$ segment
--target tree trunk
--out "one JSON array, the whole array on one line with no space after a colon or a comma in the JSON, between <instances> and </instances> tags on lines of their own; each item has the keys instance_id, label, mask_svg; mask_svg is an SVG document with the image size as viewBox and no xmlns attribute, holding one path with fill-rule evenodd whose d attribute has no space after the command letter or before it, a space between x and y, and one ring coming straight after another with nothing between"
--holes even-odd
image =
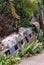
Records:
<instances>
[{"instance_id":1,"label":"tree trunk","mask_svg":"<svg viewBox=\"0 0 44 65\"><path fill-rule=\"evenodd\" d=\"M43 22L44 22L43 20L42 11L40 11L40 17L39 15L40 25L41 29L44 30L44 26Z\"/></svg>"},{"instance_id":2,"label":"tree trunk","mask_svg":"<svg viewBox=\"0 0 44 65\"><path fill-rule=\"evenodd\" d=\"M38 3L39 9L39 13L40 15L39 16L40 26L43 31L44 29L43 18L42 8L41 7L40 3Z\"/></svg>"}]
</instances>

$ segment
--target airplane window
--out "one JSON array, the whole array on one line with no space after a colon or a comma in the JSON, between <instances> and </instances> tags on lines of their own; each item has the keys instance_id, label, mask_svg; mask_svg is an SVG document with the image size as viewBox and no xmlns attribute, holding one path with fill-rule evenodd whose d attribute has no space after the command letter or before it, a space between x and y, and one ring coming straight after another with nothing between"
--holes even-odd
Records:
<instances>
[{"instance_id":1,"label":"airplane window","mask_svg":"<svg viewBox=\"0 0 44 65\"><path fill-rule=\"evenodd\" d=\"M6 55L10 54L10 51L9 50L5 52Z\"/></svg>"},{"instance_id":2,"label":"airplane window","mask_svg":"<svg viewBox=\"0 0 44 65\"><path fill-rule=\"evenodd\" d=\"M16 46L15 44L15 50L19 49L18 48L17 44Z\"/></svg>"},{"instance_id":3,"label":"airplane window","mask_svg":"<svg viewBox=\"0 0 44 65\"><path fill-rule=\"evenodd\" d=\"M28 35L31 37L31 34Z\"/></svg>"},{"instance_id":4,"label":"airplane window","mask_svg":"<svg viewBox=\"0 0 44 65\"><path fill-rule=\"evenodd\" d=\"M25 38L28 44L29 41L26 36Z\"/></svg>"},{"instance_id":5,"label":"airplane window","mask_svg":"<svg viewBox=\"0 0 44 65\"><path fill-rule=\"evenodd\" d=\"M23 44L23 40L21 40L21 44Z\"/></svg>"}]
</instances>

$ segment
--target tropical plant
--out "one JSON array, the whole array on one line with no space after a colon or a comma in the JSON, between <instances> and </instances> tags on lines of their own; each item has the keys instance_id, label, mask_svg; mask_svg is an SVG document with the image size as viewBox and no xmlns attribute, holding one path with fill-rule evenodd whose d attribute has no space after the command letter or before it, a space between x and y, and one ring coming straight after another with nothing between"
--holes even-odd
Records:
<instances>
[{"instance_id":1,"label":"tropical plant","mask_svg":"<svg viewBox=\"0 0 44 65\"><path fill-rule=\"evenodd\" d=\"M26 48L25 43L21 48L19 54L21 57L26 56L32 56L32 55L37 53L40 52L40 51L42 47L42 43L41 43L37 41L35 42L33 42L28 46Z\"/></svg>"},{"instance_id":2,"label":"tropical plant","mask_svg":"<svg viewBox=\"0 0 44 65\"><path fill-rule=\"evenodd\" d=\"M44 34L44 33L41 29L38 36L39 43L40 42L42 42L44 46Z\"/></svg>"},{"instance_id":3,"label":"tropical plant","mask_svg":"<svg viewBox=\"0 0 44 65\"><path fill-rule=\"evenodd\" d=\"M16 29L18 27L18 22L17 22L17 19L20 19L18 20L20 24L19 24L19 26L30 26L31 16L32 16L32 13L36 14L38 11L39 7L38 7L38 2L41 3L42 0L16 0L14 1L14 0L11 1L11 0L8 0L8 1L7 0L4 0L4 1L0 0L0 4L2 2L2 4L6 2L8 4L6 5L5 10L3 9L4 13L6 9L6 15L8 11L10 14L12 14L14 22L12 21L13 22L12 24L15 26L16 26ZM2 9L2 7L1 8ZM15 18L17 18L15 19ZM6 1L7 1L7 2ZM8 2L8 3L7 2ZM8 15L9 15L9 14Z\"/></svg>"},{"instance_id":4,"label":"tropical plant","mask_svg":"<svg viewBox=\"0 0 44 65\"><path fill-rule=\"evenodd\" d=\"M9 55L6 57L2 55L0 55L0 65L11 65L18 62L20 59L21 58L17 56L13 56Z\"/></svg>"},{"instance_id":5,"label":"tropical plant","mask_svg":"<svg viewBox=\"0 0 44 65\"><path fill-rule=\"evenodd\" d=\"M36 42L32 42L30 45L26 46L25 43L24 43L19 51L20 52L17 52L15 56L10 55L6 56L3 55L5 54L1 55L0 56L0 65L10 65L18 63L19 60L23 57L28 57L40 52L42 49L42 43L41 43L37 41Z\"/></svg>"}]
</instances>

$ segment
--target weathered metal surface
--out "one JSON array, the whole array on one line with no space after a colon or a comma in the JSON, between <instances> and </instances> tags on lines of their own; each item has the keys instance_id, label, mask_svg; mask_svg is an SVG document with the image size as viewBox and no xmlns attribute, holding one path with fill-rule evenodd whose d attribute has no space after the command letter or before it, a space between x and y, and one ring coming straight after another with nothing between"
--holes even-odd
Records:
<instances>
[{"instance_id":1,"label":"weathered metal surface","mask_svg":"<svg viewBox=\"0 0 44 65\"><path fill-rule=\"evenodd\" d=\"M22 45L25 41L26 45L29 45L31 42L36 41L36 35L34 35L32 29L31 28L27 28L21 27L20 29L19 27L19 32L18 33L14 33L9 36L1 41L1 45L3 45L2 48L4 48L0 51L6 54L7 56L7 53L12 54L16 53L19 49L19 47L20 49Z\"/></svg>"},{"instance_id":2,"label":"weathered metal surface","mask_svg":"<svg viewBox=\"0 0 44 65\"><path fill-rule=\"evenodd\" d=\"M38 22L36 21L37 22L32 22L32 23L36 28L36 30L39 34L40 28L40 26Z\"/></svg>"},{"instance_id":3,"label":"weathered metal surface","mask_svg":"<svg viewBox=\"0 0 44 65\"><path fill-rule=\"evenodd\" d=\"M2 41L1 43L5 46L10 48L14 46L17 42L17 40L19 37L19 35L14 33L13 34L9 36L3 40Z\"/></svg>"}]
</instances>

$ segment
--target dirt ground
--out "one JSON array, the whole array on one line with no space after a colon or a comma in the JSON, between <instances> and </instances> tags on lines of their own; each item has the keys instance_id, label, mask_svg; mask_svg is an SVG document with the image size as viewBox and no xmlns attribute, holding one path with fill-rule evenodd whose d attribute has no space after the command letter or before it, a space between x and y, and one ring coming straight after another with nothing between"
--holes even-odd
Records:
<instances>
[{"instance_id":1,"label":"dirt ground","mask_svg":"<svg viewBox=\"0 0 44 65\"><path fill-rule=\"evenodd\" d=\"M44 65L44 50L43 53L39 54L38 55L27 58L23 58L20 62L20 63L16 65Z\"/></svg>"}]
</instances>

